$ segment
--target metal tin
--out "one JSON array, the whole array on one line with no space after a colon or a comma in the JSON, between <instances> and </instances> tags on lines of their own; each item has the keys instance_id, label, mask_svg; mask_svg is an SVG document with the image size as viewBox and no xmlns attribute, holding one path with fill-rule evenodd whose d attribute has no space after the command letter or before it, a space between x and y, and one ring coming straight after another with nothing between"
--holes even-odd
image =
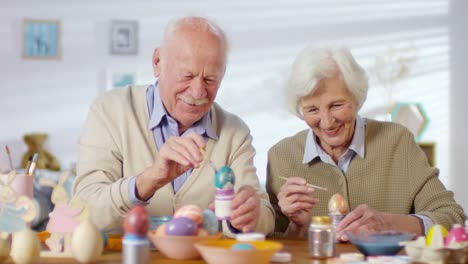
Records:
<instances>
[{"instance_id":1,"label":"metal tin","mask_svg":"<svg viewBox=\"0 0 468 264\"><path fill-rule=\"evenodd\" d=\"M336 253L335 230L332 224L329 216L314 216L309 227L308 235L309 251L309 256L313 258L327 258L334 257Z\"/></svg>"},{"instance_id":2,"label":"metal tin","mask_svg":"<svg viewBox=\"0 0 468 264\"><path fill-rule=\"evenodd\" d=\"M132 235L125 235L122 242L123 246L122 259L122 264L146 264L150 262L150 255L149 242L146 238L142 238Z\"/></svg>"}]
</instances>

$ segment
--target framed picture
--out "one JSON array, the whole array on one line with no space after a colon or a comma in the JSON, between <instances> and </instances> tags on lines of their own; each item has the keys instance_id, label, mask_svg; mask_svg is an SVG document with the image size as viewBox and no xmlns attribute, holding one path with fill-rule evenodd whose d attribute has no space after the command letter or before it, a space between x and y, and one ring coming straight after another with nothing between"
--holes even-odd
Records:
<instances>
[{"instance_id":1,"label":"framed picture","mask_svg":"<svg viewBox=\"0 0 468 264\"><path fill-rule=\"evenodd\" d=\"M138 52L138 21L133 21L115 20L111 21L110 44L110 53L118 55L136 55Z\"/></svg>"},{"instance_id":2,"label":"framed picture","mask_svg":"<svg viewBox=\"0 0 468 264\"><path fill-rule=\"evenodd\" d=\"M54 20L41 20L25 19L23 22L23 58L38 59L60 59L61 53L61 28L60 21Z\"/></svg>"},{"instance_id":3,"label":"framed picture","mask_svg":"<svg viewBox=\"0 0 468 264\"><path fill-rule=\"evenodd\" d=\"M420 141L424 133L427 129L430 121L428 116L424 108L421 103L413 102L398 102L394 107L391 114L392 121L402 124L406 127L414 134L416 141Z\"/></svg>"}]
</instances>

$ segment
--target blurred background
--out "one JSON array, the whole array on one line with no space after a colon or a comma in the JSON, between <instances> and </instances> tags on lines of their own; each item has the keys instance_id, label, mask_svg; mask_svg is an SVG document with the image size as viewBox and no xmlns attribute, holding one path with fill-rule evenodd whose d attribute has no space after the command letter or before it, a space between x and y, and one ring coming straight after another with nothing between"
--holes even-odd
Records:
<instances>
[{"instance_id":1,"label":"blurred background","mask_svg":"<svg viewBox=\"0 0 468 264\"><path fill-rule=\"evenodd\" d=\"M0 81L0 118L2 126L0 130L0 168L8 169L8 160L2 145L9 145L15 167L19 167L27 148L22 139L23 135L29 133L45 133L49 135L45 148L57 157L64 169L76 161L76 145L90 105L95 98L106 91L129 83L140 84L154 83L151 62L153 49L160 44L165 25L172 18L188 15L199 15L211 18L224 28L230 39L231 49L227 72L216 101L227 109L243 118L251 128L257 153L256 162L260 179L264 185L268 149L279 140L306 128L304 122L287 113L283 91L289 68L297 53L306 45L331 44L348 46L369 75L370 87L367 101L360 112L362 116L384 120L396 119L414 128L417 140L427 149L431 160L441 170L440 177L447 187L455 192L456 200L468 210L468 180L465 175L468 170L468 145L464 132L468 130L466 111L467 85L468 37L465 27L468 23L468 1L458 0L274 0L200 1L180 0L168 1L84 0L78 1L30 0L2 1L0 3ZM47 38L59 41L47 44ZM37 32L42 32L43 39L38 39ZM47 36L57 29L55 37ZM40 29L44 23L50 28Z\"/></svg>"}]
</instances>

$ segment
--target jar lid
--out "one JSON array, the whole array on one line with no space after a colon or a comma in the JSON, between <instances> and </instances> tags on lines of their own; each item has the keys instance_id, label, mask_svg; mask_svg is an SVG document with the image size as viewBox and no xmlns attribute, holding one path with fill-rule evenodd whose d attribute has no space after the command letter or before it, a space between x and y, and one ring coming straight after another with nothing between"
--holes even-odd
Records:
<instances>
[{"instance_id":1,"label":"jar lid","mask_svg":"<svg viewBox=\"0 0 468 264\"><path fill-rule=\"evenodd\" d=\"M329 216L313 216L311 219L311 223L314 224L331 224L331 220Z\"/></svg>"}]
</instances>

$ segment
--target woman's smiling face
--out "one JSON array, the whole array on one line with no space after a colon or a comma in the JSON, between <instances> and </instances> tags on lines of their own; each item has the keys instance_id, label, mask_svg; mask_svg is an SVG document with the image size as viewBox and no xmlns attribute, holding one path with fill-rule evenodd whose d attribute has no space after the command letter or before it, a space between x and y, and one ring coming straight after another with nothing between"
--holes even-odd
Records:
<instances>
[{"instance_id":1,"label":"woman's smiling face","mask_svg":"<svg viewBox=\"0 0 468 264\"><path fill-rule=\"evenodd\" d=\"M301 98L300 102L302 107L305 122L311 127L318 139L318 143L322 148L326 152L330 155L334 152L338 151L342 154L347 150L353 138L358 108L356 100L346 87L346 86L339 74L331 78L325 78L319 81L316 88L313 92Z\"/></svg>"}]
</instances>

